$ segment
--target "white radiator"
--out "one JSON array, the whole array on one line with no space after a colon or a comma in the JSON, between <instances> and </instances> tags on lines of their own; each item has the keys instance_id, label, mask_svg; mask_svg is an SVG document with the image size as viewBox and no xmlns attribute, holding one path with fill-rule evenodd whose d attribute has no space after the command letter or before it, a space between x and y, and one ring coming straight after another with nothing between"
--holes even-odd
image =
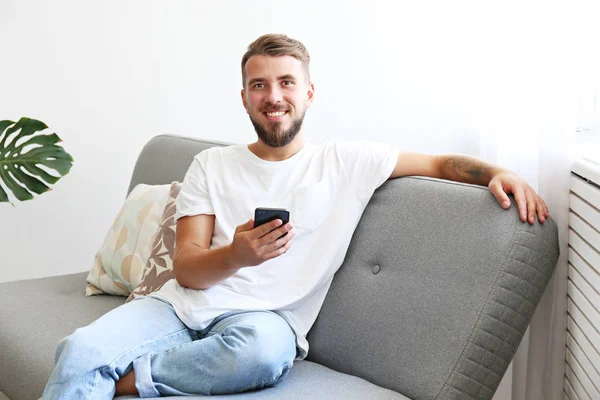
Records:
<instances>
[{"instance_id":1,"label":"white radiator","mask_svg":"<svg viewBox=\"0 0 600 400\"><path fill-rule=\"evenodd\" d=\"M566 398L570 400L600 400L600 165L581 159L573 165L570 186L569 243L568 302L565 385Z\"/></svg>"}]
</instances>

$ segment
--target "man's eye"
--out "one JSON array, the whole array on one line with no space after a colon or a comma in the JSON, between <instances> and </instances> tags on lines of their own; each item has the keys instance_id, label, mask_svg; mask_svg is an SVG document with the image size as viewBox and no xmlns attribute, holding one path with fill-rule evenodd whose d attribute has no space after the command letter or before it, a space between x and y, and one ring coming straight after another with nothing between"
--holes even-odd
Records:
<instances>
[{"instance_id":1,"label":"man's eye","mask_svg":"<svg viewBox=\"0 0 600 400\"><path fill-rule=\"evenodd\" d=\"M284 86L288 86L293 85L293 82L288 80L289 81L283 81Z\"/></svg>"},{"instance_id":2,"label":"man's eye","mask_svg":"<svg viewBox=\"0 0 600 400\"><path fill-rule=\"evenodd\" d=\"M264 84L260 83L256 83L254 86L254 88L263 88L264 86Z\"/></svg>"}]
</instances>

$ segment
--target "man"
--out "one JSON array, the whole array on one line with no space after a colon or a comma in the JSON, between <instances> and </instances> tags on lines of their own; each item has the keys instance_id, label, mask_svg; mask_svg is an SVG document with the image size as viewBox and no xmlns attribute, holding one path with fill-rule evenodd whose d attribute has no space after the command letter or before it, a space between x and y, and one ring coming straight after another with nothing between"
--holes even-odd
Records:
<instances>
[{"instance_id":1,"label":"man","mask_svg":"<svg viewBox=\"0 0 600 400\"><path fill-rule=\"evenodd\" d=\"M305 141L302 124L306 110L314 100L314 85L310 82L308 53L301 43L284 35L264 35L251 44L242 60L242 101L259 138L253 144L211 148L197 155L187 173L177 203L177 232L174 268L176 279L166 283L158 292L119 307L59 342L55 368L44 394L43 399L65 398L110 397L114 394L138 394L142 396L233 393L275 385L283 380L295 361L307 356L308 346L305 337L317 316L334 274L342 263L355 227L374 190L388 179L411 175L421 175L487 186L503 208L511 206L507 193L513 193L523 222L543 222L548 215L546 204L524 181L508 171L467 156L436 156L399 152L391 146L367 142L355 143L336 141L315 145ZM290 208L290 224L278 220L254 227L253 209L264 206Z\"/></svg>"}]
</instances>

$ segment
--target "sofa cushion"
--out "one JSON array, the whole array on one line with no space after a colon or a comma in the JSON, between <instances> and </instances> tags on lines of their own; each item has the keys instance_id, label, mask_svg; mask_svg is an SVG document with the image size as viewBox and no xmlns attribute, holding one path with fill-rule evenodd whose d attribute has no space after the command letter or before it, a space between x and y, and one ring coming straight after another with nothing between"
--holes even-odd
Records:
<instances>
[{"instance_id":1,"label":"sofa cushion","mask_svg":"<svg viewBox=\"0 0 600 400\"><path fill-rule=\"evenodd\" d=\"M173 267L173 261L175 248L176 228L175 214L176 212L176 200L179 194L181 187L181 183L176 181L171 184L169 197L160 220L160 224L153 240L151 253L149 257L140 283L131 293L126 302L130 302L135 298L139 296L144 296L159 290L167 281L174 278Z\"/></svg>"},{"instance_id":2,"label":"sofa cushion","mask_svg":"<svg viewBox=\"0 0 600 400\"><path fill-rule=\"evenodd\" d=\"M41 395L54 367L54 355L58 341L71 333L78 327L87 325L105 313L124 303L125 297L105 295L86 297L83 290L87 272L76 274L4 283L0 285L0 316L0 389L10 400L35 399ZM344 374L308 361L303 361L295 364L286 380L276 387L265 390L227 396L219 396L219 399L248 399L252 398L269 399L366 399L408 399L398 393L377 386L363 379ZM130 396L122 396L118 399L137 398Z\"/></svg>"},{"instance_id":3,"label":"sofa cushion","mask_svg":"<svg viewBox=\"0 0 600 400\"><path fill-rule=\"evenodd\" d=\"M10 400L29 399L36 399L40 397L54 367L54 358L56 346L59 340L73 332L76 328L87 325L108 311L124 303L125 298L121 296L102 295L85 297L86 272L69 275L4 283L0 284L0 355L0 389Z\"/></svg>"},{"instance_id":4,"label":"sofa cushion","mask_svg":"<svg viewBox=\"0 0 600 400\"><path fill-rule=\"evenodd\" d=\"M290 373L283 382L276 386L260 390L237 394L214 396L220 400L248 400L252 399L269 400L304 400L308 399L355 400L411 400L406 397L391 390L382 388L360 378L338 372L313 362L305 361L300 361L295 363ZM136 396L121 396L114 399L121 400L139 398ZM184 399L207 399L203 396L191 396ZM159 399L182 399L182 397L176 397L168 396Z\"/></svg>"},{"instance_id":5,"label":"sofa cushion","mask_svg":"<svg viewBox=\"0 0 600 400\"><path fill-rule=\"evenodd\" d=\"M169 196L170 185L151 185L139 184L129 195L108 232L102 245L96 254L93 266L87 278L86 294L91 295L102 294L102 293L127 296L138 286L141 281L144 270L152 249L152 243Z\"/></svg>"}]
</instances>

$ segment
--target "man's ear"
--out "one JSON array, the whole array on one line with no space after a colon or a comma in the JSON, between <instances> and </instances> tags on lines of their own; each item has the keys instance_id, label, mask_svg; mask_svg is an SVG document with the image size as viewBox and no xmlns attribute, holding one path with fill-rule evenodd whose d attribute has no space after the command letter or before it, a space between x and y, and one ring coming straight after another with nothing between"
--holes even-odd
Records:
<instances>
[{"instance_id":1,"label":"man's ear","mask_svg":"<svg viewBox=\"0 0 600 400\"><path fill-rule=\"evenodd\" d=\"M243 105L247 113L249 113L247 104L245 96L245 91L243 88L241 91L241 96Z\"/></svg>"},{"instance_id":2,"label":"man's ear","mask_svg":"<svg viewBox=\"0 0 600 400\"><path fill-rule=\"evenodd\" d=\"M314 96L315 92L314 84L311 82L309 82L308 86L307 99L305 103L306 108L309 108L312 104L314 100Z\"/></svg>"}]
</instances>

